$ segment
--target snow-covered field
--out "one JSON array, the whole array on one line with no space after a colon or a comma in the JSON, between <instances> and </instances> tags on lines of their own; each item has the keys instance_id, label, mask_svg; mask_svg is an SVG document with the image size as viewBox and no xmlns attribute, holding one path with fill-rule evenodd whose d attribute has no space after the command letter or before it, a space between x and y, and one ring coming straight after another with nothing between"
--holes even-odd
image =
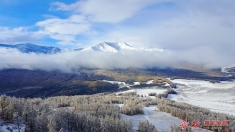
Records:
<instances>
[{"instance_id":1,"label":"snow-covered field","mask_svg":"<svg viewBox=\"0 0 235 132\"><path fill-rule=\"evenodd\" d=\"M141 89L132 89L122 92L118 92L117 95L120 93L137 92L135 93L141 96L143 95L145 98L145 96L148 97L149 95L147 94L152 93L161 94L165 92L166 91L168 90L166 89L160 88L156 86L152 86L154 87L145 87ZM150 97L155 98L154 96L150 96Z\"/></svg>"},{"instance_id":2,"label":"snow-covered field","mask_svg":"<svg viewBox=\"0 0 235 132\"><path fill-rule=\"evenodd\" d=\"M208 81L198 80L175 79L170 81L177 84L177 88L174 90L179 94L175 95L171 94L167 97L178 102L185 102L197 106L203 107L208 109L212 111L229 114L235 116L235 81L227 82L229 81L223 81L219 83L212 83ZM144 115L138 115L130 116L122 114L122 118L126 119L131 121L133 125L133 129L136 130L138 129L138 125L140 121L145 121L147 120L154 125L159 131L168 132L170 131L172 124L177 126L182 123L181 119L174 117L167 113L156 110L156 106L151 106L149 107L144 107ZM122 92L118 93L135 92L139 95L148 96L148 93L154 93L159 94L164 93L167 89L162 89L158 87L146 87L139 89L132 89ZM195 130L192 132L202 132L208 130ZM116 81L112 83L117 83ZM123 105L119 105L120 107Z\"/></svg>"},{"instance_id":3,"label":"snow-covered field","mask_svg":"<svg viewBox=\"0 0 235 132\"><path fill-rule=\"evenodd\" d=\"M106 80L102 80L103 82L107 82L113 84L118 84L119 86L119 88L126 88L124 87L129 88L131 88L131 86L141 85L141 83L139 82L133 82L133 84L129 84L124 82L118 81L112 81ZM145 85L146 84L150 85L150 87L153 87L149 84L153 84L153 81L155 80L150 80L146 81ZM170 83L169 85L166 81L164 86L169 87L170 87Z\"/></svg>"},{"instance_id":4,"label":"snow-covered field","mask_svg":"<svg viewBox=\"0 0 235 132\"><path fill-rule=\"evenodd\" d=\"M143 115L139 114L139 115L130 116L122 114L122 118L126 120L128 120L132 122L134 131L135 130L138 130L138 126L140 121L144 121L148 120L151 123L156 127L158 131L165 132L170 132L171 130L171 126L179 126L182 122L182 120L176 117L171 116L169 113L158 111L157 106L155 105L151 105L151 106L143 108L144 113ZM165 92L166 90L167 89L162 89L158 87L154 87L148 88L150 87L144 87L146 88L138 89L133 89L122 92L118 92L117 95L120 93L135 92L139 95L142 95L148 97L148 93L153 93L160 94ZM193 130L193 132L211 132L208 130L201 129L199 130ZM117 105L122 108L123 104L115 104ZM150 97L155 98L154 96L150 96Z\"/></svg>"},{"instance_id":5,"label":"snow-covered field","mask_svg":"<svg viewBox=\"0 0 235 132\"><path fill-rule=\"evenodd\" d=\"M134 82L134 84L133 85L127 84L124 82L116 81L102 80L103 82L107 82L113 84L118 84L119 86L119 88L124 88L125 87L130 88L132 86L136 85L140 85L140 82Z\"/></svg>"},{"instance_id":6,"label":"snow-covered field","mask_svg":"<svg viewBox=\"0 0 235 132\"><path fill-rule=\"evenodd\" d=\"M207 81L197 80L196 80L174 79L176 80L171 80L172 82L177 83L177 89L174 90L179 94L175 95L168 95L168 98L180 102L184 102L197 106L206 108L212 111L229 114L235 116L235 81L232 82L224 81L220 83L211 83Z\"/></svg>"},{"instance_id":7,"label":"snow-covered field","mask_svg":"<svg viewBox=\"0 0 235 132\"><path fill-rule=\"evenodd\" d=\"M169 132L171 129L171 125L177 125L177 126L182 123L182 120L178 119L179 118L174 117L167 113L154 110L156 109L156 105L151 105L153 106L145 107L144 108L144 113L143 115L139 114L139 115L130 116L122 114L122 117L123 119L131 121L133 125L133 129L136 130L138 130L138 125L140 121L145 121L147 120L154 125L160 131L164 131Z\"/></svg>"},{"instance_id":8,"label":"snow-covered field","mask_svg":"<svg viewBox=\"0 0 235 132\"><path fill-rule=\"evenodd\" d=\"M169 113L162 112L157 110L156 105L151 105L151 106L143 108L144 113L143 115L139 114L139 115L130 116L122 114L122 117L123 119L131 121L133 125L133 129L136 130L138 130L138 126L140 121L145 121L147 120L156 127L157 130L161 132L170 132L171 130L171 126L179 126L182 122L182 120L176 117L171 116ZM205 131L211 132L208 130L201 129L199 130L193 130L193 132L207 132Z\"/></svg>"},{"instance_id":9,"label":"snow-covered field","mask_svg":"<svg viewBox=\"0 0 235 132\"><path fill-rule=\"evenodd\" d=\"M19 131L17 125L8 123L7 124L5 123L0 119L0 132L24 132L25 130L25 125L23 124L22 123L19 127Z\"/></svg>"}]
</instances>

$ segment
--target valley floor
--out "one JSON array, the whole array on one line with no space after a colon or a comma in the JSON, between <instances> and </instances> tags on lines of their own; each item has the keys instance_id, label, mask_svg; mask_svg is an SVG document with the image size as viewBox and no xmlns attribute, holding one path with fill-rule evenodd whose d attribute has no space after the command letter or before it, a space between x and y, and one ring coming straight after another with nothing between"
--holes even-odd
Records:
<instances>
[{"instance_id":1,"label":"valley floor","mask_svg":"<svg viewBox=\"0 0 235 132\"><path fill-rule=\"evenodd\" d=\"M189 104L197 106L206 108L212 111L217 112L229 114L235 116L235 81L231 82L223 81L225 82L217 83L211 83L207 81L195 80L175 79L176 80L171 80L172 82L177 83L177 88L174 90L179 94L175 95L168 95L168 98L180 102L185 102Z\"/></svg>"},{"instance_id":2,"label":"valley floor","mask_svg":"<svg viewBox=\"0 0 235 132\"><path fill-rule=\"evenodd\" d=\"M130 116L122 114L122 118L126 120L131 121L133 125L133 130L138 130L139 121L140 122L148 120L146 121L148 121L155 126L158 131L163 132L170 132L171 130L171 126L176 126L178 127L182 122L182 120L176 117L171 116L171 114L164 112L158 111L156 105L151 105L151 106L143 108L144 112L144 114L143 115L139 114L139 115ZM193 132L210 132L209 130L201 129L199 130L193 130Z\"/></svg>"},{"instance_id":3,"label":"valley floor","mask_svg":"<svg viewBox=\"0 0 235 132\"><path fill-rule=\"evenodd\" d=\"M145 107L143 108L144 114L140 114L131 116L123 114L122 113L122 118L131 122L133 126L133 130L135 131L139 130L138 129L139 122L148 121L155 126L158 131L163 132L170 132L171 130L171 126L176 126L178 127L182 122L182 120L176 117L175 117L168 113L164 112L158 110L157 105L150 105L149 107ZM133 89L122 92L117 93L117 95L121 93L136 92L136 94L140 95L141 96L155 98L155 96L149 96L148 93L152 93L161 94L168 90L164 89L162 89L158 87L144 87L146 88L138 89ZM201 130L193 130L193 132L211 132L211 131L203 129L199 129ZM124 105L122 104L116 104L120 107L122 107ZM171 97L174 95L170 95Z\"/></svg>"}]
</instances>

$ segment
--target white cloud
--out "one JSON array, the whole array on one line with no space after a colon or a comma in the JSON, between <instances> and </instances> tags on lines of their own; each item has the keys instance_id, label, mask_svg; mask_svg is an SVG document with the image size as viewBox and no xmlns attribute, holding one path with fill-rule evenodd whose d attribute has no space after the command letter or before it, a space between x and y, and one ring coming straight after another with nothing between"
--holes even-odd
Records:
<instances>
[{"instance_id":1,"label":"white cloud","mask_svg":"<svg viewBox=\"0 0 235 132\"><path fill-rule=\"evenodd\" d=\"M231 3L231 1L226 3L224 0L222 5L221 2L211 0L207 2L210 6L208 10L204 7L207 3L204 1L190 1L176 2L176 4L180 5L181 10L172 17L163 18L160 20L155 20L160 18L158 16L152 18L152 22L145 23L147 25L135 26L130 26L130 27L123 25L116 26L119 28L113 28L116 30L110 30L107 32L90 37L92 44L98 43L102 41L124 41L135 46L142 47L140 46L150 47L154 47L173 50L177 52L188 51L195 50L193 49L201 49L204 47L213 50L213 53L217 53L218 56L226 54L228 58L226 59L231 61L230 57L235 60L234 56L235 48L234 41L235 43L234 33L235 35L235 17L233 16L235 12L234 4ZM168 12L162 12L161 16L163 16L176 10L172 10ZM195 52L195 56L202 53L198 50L198 53ZM195 7L189 9L188 7ZM200 10L202 8L205 10ZM204 54L202 55L209 56ZM144 14L143 17L144 20Z\"/></svg>"},{"instance_id":2,"label":"white cloud","mask_svg":"<svg viewBox=\"0 0 235 132\"><path fill-rule=\"evenodd\" d=\"M81 15L73 15L66 19L55 18L47 19L43 21L37 22L36 25L40 27L40 29L37 33L49 36L54 39L60 41L59 44L67 44L67 45L71 44L75 44L77 43L76 36L82 34L91 30L90 27L91 25L87 22L86 17L85 17Z\"/></svg>"},{"instance_id":3,"label":"white cloud","mask_svg":"<svg viewBox=\"0 0 235 132\"><path fill-rule=\"evenodd\" d=\"M0 43L9 44L26 43L30 42L34 42L38 36L32 32L28 31L28 28L24 27L13 28L7 27L0 27Z\"/></svg>"},{"instance_id":4,"label":"white cloud","mask_svg":"<svg viewBox=\"0 0 235 132\"><path fill-rule=\"evenodd\" d=\"M55 9L58 10L69 11L73 11L84 15L89 17L91 21L96 22L105 22L116 23L124 20L131 17L137 13L139 11L147 7L158 3L170 1L168 0L98 0L80 0L82 1L78 1L75 3L67 5L63 3L59 2L56 2L52 4Z\"/></svg>"},{"instance_id":5,"label":"white cloud","mask_svg":"<svg viewBox=\"0 0 235 132\"><path fill-rule=\"evenodd\" d=\"M12 49L0 48L0 69L9 68L35 69L50 70L61 70L65 72L71 72L71 69L84 67L91 68L127 68L131 67L138 68L142 68L159 67L170 66L180 64L183 62L187 62L193 64L195 64L206 67L220 67L227 66L234 59L229 57L226 55L221 55L211 49L207 47L198 48L187 51L177 52L169 50L166 50L162 52L133 51L122 51L117 53L97 52L83 52L75 51L65 52L54 54L41 54L29 53L31 54L22 53L16 50Z\"/></svg>"},{"instance_id":6,"label":"white cloud","mask_svg":"<svg viewBox=\"0 0 235 132\"><path fill-rule=\"evenodd\" d=\"M180 1L175 1L176 4L182 8L185 8L187 12L189 12L195 15L199 14L203 14L209 17L209 16L213 15L222 16L226 16L230 15L230 16L234 15L235 7L235 1L231 0L222 1L218 0L182 0Z\"/></svg>"}]
</instances>

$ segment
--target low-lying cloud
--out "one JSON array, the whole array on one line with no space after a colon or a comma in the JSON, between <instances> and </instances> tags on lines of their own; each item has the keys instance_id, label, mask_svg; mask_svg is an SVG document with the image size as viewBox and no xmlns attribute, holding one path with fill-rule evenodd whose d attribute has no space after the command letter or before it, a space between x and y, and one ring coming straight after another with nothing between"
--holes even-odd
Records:
<instances>
[{"instance_id":1,"label":"low-lying cloud","mask_svg":"<svg viewBox=\"0 0 235 132\"><path fill-rule=\"evenodd\" d=\"M29 69L32 70L37 69L50 71L51 70L60 70L66 72L70 72L74 69L84 68L105 68L109 69L116 68L144 68L165 67L170 66L179 65L183 63L189 63L202 66L211 68L215 68L222 67L230 65L233 60L229 58L226 54L220 55L211 49L205 47L188 51L180 52L165 50L163 52L153 51L152 52L146 51L130 51L124 50L116 53L102 52L94 51L90 52L76 51L68 51L60 53L54 54L40 54L32 53L28 54L20 52L16 49L12 49L0 48L0 69L11 68ZM200 54L197 53L200 51Z\"/></svg>"}]
</instances>

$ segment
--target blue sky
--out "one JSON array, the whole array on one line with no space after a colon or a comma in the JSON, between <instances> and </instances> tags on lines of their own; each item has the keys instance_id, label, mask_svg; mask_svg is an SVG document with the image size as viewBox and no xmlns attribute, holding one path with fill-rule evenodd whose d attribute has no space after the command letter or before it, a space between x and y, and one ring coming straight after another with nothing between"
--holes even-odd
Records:
<instances>
[{"instance_id":1,"label":"blue sky","mask_svg":"<svg viewBox=\"0 0 235 132\"><path fill-rule=\"evenodd\" d=\"M42 45L51 45L63 48L74 48L85 47L97 44L104 41L109 41L113 42L120 41L124 41L136 47L153 47L178 50L189 50L197 48L208 47L212 48L218 51L225 45L229 47L233 47L234 38L230 35L234 33L235 10L234 8L235 2L230 0L221 1L215 0L144 0L121 0L119 1L113 0L42 0L38 1L34 0L0 0L0 43L14 44L21 43L34 43Z\"/></svg>"},{"instance_id":2,"label":"blue sky","mask_svg":"<svg viewBox=\"0 0 235 132\"><path fill-rule=\"evenodd\" d=\"M0 0L0 26L2 29L2 33L4 33L4 29L9 35L3 37L0 41L2 43L16 44L17 43L35 43L43 45L52 45L60 47L70 48L79 47L85 47L88 45L93 45L100 42L107 41L126 41L117 35L116 39L114 36L105 38L99 36L106 36L124 28L129 28L132 30L138 27L144 27L149 24L153 22L153 18L160 20L173 15L169 13L164 16L156 12L165 11L170 12L177 8L173 2L163 1L149 0L145 2L138 1L136 2L132 0L128 2L122 2L124 1L117 2L111 1L106 5L106 0L101 0L98 4L94 0L89 1L65 0L55 1L57 0L43 0L39 1L33 0ZM71 24L69 18L76 15L83 18L82 23L86 23L82 26L78 20L74 26L76 30L82 30L74 33L69 34L69 32L63 33L63 31L59 31L58 36L54 36L51 34L56 34L56 31L50 31L46 33L45 30L54 30L45 28L49 27L45 24L40 26L36 24L50 19L59 19L54 23L59 25L54 28L57 28L65 26ZM113 4L108 8L96 13L96 10L102 9L109 5L108 4ZM21 28L18 34L11 34L14 30L20 28ZM75 10L82 6L86 8L79 11ZM61 6L67 6L66 9L62 9ZM93 6L98 6L92 11ZM76 7L72 7L73 3ZM62 21L67 21L68 22L59 22ZM113 5L117 3L117 6ZM63 30L68 30L66 29L60 29ZM61 38L65 37L64 40ZM76 24L78 28L76 29Z\"/></svg>"}]
</instances>

